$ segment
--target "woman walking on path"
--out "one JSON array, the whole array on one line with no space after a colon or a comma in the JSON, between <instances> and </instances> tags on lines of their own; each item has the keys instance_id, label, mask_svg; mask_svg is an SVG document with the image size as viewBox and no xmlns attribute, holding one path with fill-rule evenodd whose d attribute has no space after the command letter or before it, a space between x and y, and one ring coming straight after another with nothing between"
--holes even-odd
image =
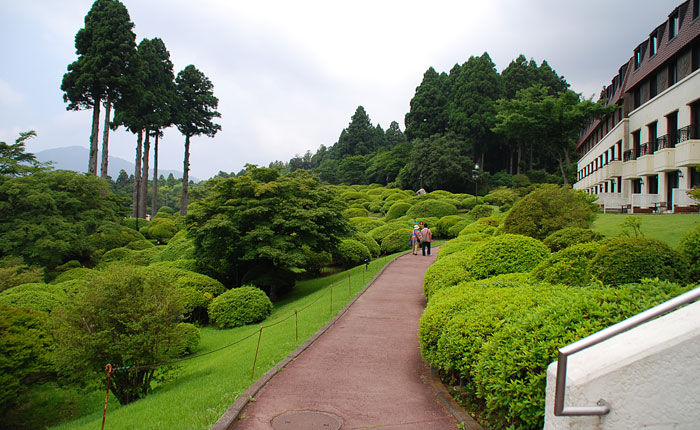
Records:
<instances>
[{"instance_id":1,"label":"woman walking on path","mask_svg":"<svg viewBox=\"0 0 700 430\"><path fill-rule=\"evenodd\" d=\"M421 235L418 224L414 225L414 229L411 233L410 238L410 242L412 246L413 255L417 255L418 254L418 250L421 239Z\"/></svg>"}]
</instances>

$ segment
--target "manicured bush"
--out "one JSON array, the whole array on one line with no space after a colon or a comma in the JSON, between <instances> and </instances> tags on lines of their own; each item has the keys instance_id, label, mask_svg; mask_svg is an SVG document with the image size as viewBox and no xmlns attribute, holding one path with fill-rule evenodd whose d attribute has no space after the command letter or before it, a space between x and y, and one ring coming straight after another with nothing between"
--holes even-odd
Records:
<instances>
[{"instance_id":1,"label":"manicured bush","mask_svg":"<svg viewBox=\"0 0 700 430\"><path fill-rule=\"evenodd\" d=\"M200 292L210 294L213 298L227 291L223 284L219 281L206 275L198 273L183 270L178 272L175 279L174 285L179 288L192 288Z\"/></svg>"},{"instance_id":2,"label":"manicured bush","mask_svg":"<svg viewBox=\"0 0 700 430\"><path fill-rule=\"evenodd\" d=\"M186 270L192 272L198 272L197 267L196 260L192 259L179 259L181 260L168 261L164 261L153 263L148 267L166 268Z\"/></svg>"},{"instance_id":3,"label":"manicured bush","mask_svg":"<svg viewBox=\"0 0 700 430\"><path fill-rule=\"evenodd\" d=\"M445 238L454 237L449 235L449 228L453 226L459 222L464 220L464 218L458 215L451 215L440 218L437 222L432 229L435 237L440 238Z\"/></svg>"},{"instance_id":4,"label":"manicured bush","mask_svg":"<svg viewBox=\"0 0 700 430\"><path fill-rule=\"evenodd\" d=\"M466 227L474 222L471 218L465 218L448 228L448 237L457 237L462 230Z\"/></svg>"},{"instance_id":5,"label":"manicured bush","mask_svg":"<svg viewBox=\"0 0 700 430\"><path fill-rule=\"evenodd\" d=\"M380 246L382 253L389 254L406 250L411 249L411 245L408 243L412 229L408 228L400 227L400 229L391 232L382 239Z\"/></svg>"},{"instance_id":6,"label":"manicured bush","mask_svg":"<svg viewBox=\"0 0 700 430\"><path fill-rule=\"evenodd\" d=\"M462 207L470 210L477 205L478 202L476 197L474 196L469 196L462 200Z\"/></svg>"},{"instance_id":7,"label":"manicured bush","mask_svg":"<svg viewBox=\"0 0 700 430\"><path fill-rule=\"evenodd\" d=\"M0 308L25 308L40 312L49 313L62 304L66 300L66 296L55 291L48 291L41 288L28 289L13 291L17 287L5 291L0 297ZM34 286L41 286L46 284L27 284Z\"/></svg>"},{"instance_id":8,"label":"manicured bush","mask_svg":"<svg viewBox=\"0 0 700 430\"><path fill-rule=\"evenodd\" d=\"M89 240L93 243L96 248L107 251L116 248L122 247L131 242L145 239L141 233L132 228L127 227L114 222L106 222L99 225L97 229L97 232L89 236Z\"/></svg>"},{"instance_id":9,"label":"manicured bush","mask_svg":"<svg viewBox=\"0 0 700 430\"><path fill-rule=\"evenodd\" d=\"M358 231L366 233L373 229L386 224L383 220L378 219L374 219L366 217L355 217L349 219L350 224Z\"/></svg>"},{"instance_id":10,"label":"manicured bush","mask_svg":"<svg viewBox=\"0 0 700 430\"><path fill-rule=\"evenodd\" d=\"M155 247L155 245L151 242L147 240L143 239L144 240L139 240L126 244L125 247L132 250L142 250Z\"/></svg>"},{"instance_id":11,"label":"manicured bush","mask_svg":"<svg viewBox=\"0 0 700 430\"><path fill-rule=\"evenodd\" d=\"M466 226L459 232L458 237L465 235L476 233L482 233L490 236L494 235L497 230L499 224L499 220L493 217L485 217L479 219L476 221L471 223Z\"/></svg>"},{"instance_id":12,"label":"manicured bush","mask_svg":"<svg viewBox=\"0 0 700 430\"><path fill-rule=\"evenodd\" d=\"M490 217L494 212L494 206L484 204L480 204L475 206L470 210L468 214L471 219L476 220L481 218Z\"/></svg>"},{"instance_id":13,"label":"manicured bush","mask_svg":"<svg viewBox=\"0 0 700 430\"><path fill-rule=\"evenodd\" d=\"M389 209L385 217L386 221L398 218L404 216L411 207L409 203L402 201L398 201L393 203Z\"/></svg>"},{"instance_id":14,"label":"manicured bush","mask_svg":"<svg viewBox=\"0 0 700 430\"><path fill-rule=\"evenodd\" d=\"M473 254L473 249L464 249L444 257L437 261L426 270L423 289L425 297L429 300L437 291L457 285L460 282L473 279L467 267L468 262L470 261Z\"/></svg>"},{"instance_id":15,"label":"manicured bush","mask_svg":"<svg viewBox=\"0 0 700 430\"><path fill-rule=\"evenodd\" d=\"M553 254L548 258L539 264L531 273L532 278L538 280L556 284L562 284L582 287L587 285L591 282L593 274L590 269L590 262L595 256L602 246L600 242L591 242L571 246Z\"/></svg>"},{"instance_id":16,"label":"manicured bush","mask_svg":"<svg viewBox=\"0 0 700 430\"><path fill-rule=\"evenodd\" d=\"M403 222L391 222L373 229L367 232L369 236L379 243L381 244L382 240L387 236L392 233L398 230L403 230L409 227L413 223Z\"/></svg>"},{"instance_id":17,"label":"manicured bush","mask_svg":"<svg viewBox=\"0 0 700 430\"><path fill-rule=\"evenodd\" d=\"M361 217L367 217L369 213L366 209L362 208L353 207L346 209L343 211L343 215L348 218Z\"/></svg>"},{"instance_id":18,"label":"manicured bush","mask_svg":"<svg viewBox=\"0 0 700 430\"><path fill-rule=\"evenodd\" d=\"M543 243L549 247L552 252L556 252L573 245L590 242L599 241L605 237L601 234L588 229L579 227L568 227L552 233L543 240Z\"/></svg>"},{"instance_id":19,"label":"manicured bush","mask_svg":"<svg viewBox=\"0 0 700 430\"><path fill-rule=\"evenodd\" d=\"M673 282L686 282L688 275L688 265L684 258L679 252L672 249L663 242L648 238L616 238L604 242L600 250L590 262L590 269L592 274L606 285L612 286L639 281L644 278L656 278Z\"/></svg>"},{"instance_id":20,"label":"manicured bush","mask_svg":"<svg viewBox=\"0 0 700 430\"><path fill-rule=\"evenodd\" d=\"M157 256L155 261L172 261L182 259L195 259L194 243L191 239L187 237L184 231L180 231L170 239L168 243Z\"/></svg>"},{"instance_id":21,"label":"manicured bush","mask_svg":"<svg viewBox=\"0 0 700 430\"><path fill-rule=\"evenodd\" d=\"M514 190L510 188L500 188L492 191L483 198L485 203L489 205L500 206L511 206L517 201L519 197L518 193Z\"/></svg>"},{"instance_id":22,"label":"manicured bush","mask_svg":"<svg viewBox=\"0 0 700 430\"><path fill-rule=\"evenodd\" d=\"M175 210L172 208L168 206L163 206L158 209L156 216L160 216L165 215L165 216L169 215L173 215L175 214Z\"/></svg>"},{"instance_id":23,"label":"manicured bush","mask_svg":"<svg viewBox=\"0 0 700 430\"><path fill-rule=\"evenodd\" d=\"M60 283L72 280L89 280L98 274L97 270L86 268L77 268L68 270L58 275L51 283L53 284Z\"/></svg>"},{"instance_id":24,"label":"manicured bush","mask_svg":"<svg viewBox=\"0 0 700 430\"><path fill-rule=\"evenodd\" d=\"M582 192L572 190L565 187L554 185L543 185L520 200L515 204L505 219L503 227L505 233L520 234L532 237L541 240L553 232L568 227L576 226L586 228L590 227L594 219L597 208L589 196Z\"/></svg>"},{"instance_id":25,"label":"manicured bush","mask_svg":"<svg viewBox=\"0 0 700 430\"><path fill-rule=\"evenodd\" d=\"M201 336L199 329L195 325L188 323L178 323L175 329L176 335L176 344L174 345L175 355L181 356L184 355L188 355L194 352L200 344Z\"/></svg>"},{"instance_id":26,"label":"manicured bush","mask_svg":"<svg viewBox=\"0 0 700 430\"><path fill-rule=\"evenodd\" d=\"M695 282L700 281L700 261L700 224L693 229L687 232L681 239L677 250L683 255L690 264L688 274L689 280Z\"/></svg>"},{"instance_id":27,"label":"manicured bush","mask_svg":"<svg viewBox=\"0 0 700 430\"><path fill-rule=\"evenodd\" d=\"M363 192L352 191L348 191L341 194L341 199L348 203L358 201L371 201L371 199L367 193Z\"/></svg>"},{"instance_id":28,"label":"manicured bush","mask_svg":"<svg viewBox=\"0 0 700 430\"><path fill-rule=\"evenodd\" d=\"M167 244L170 239L178 232L178 227L173 219L161 217L157 217L152 220L146 231L146 235L162 244Z\"/></svg>"},{"instance_id":29,"label":"manicured bush","mask_svg":"<svg viewBox=\"0 0 700 430\"><path fill-rule=\"evenodd\" d=\"M18 285L34 282L42 282L44 274L42 269L36 267L32 267L24 263L24 260L20 257L6 256L0 259L0 292Z\"/></svg>"},{"instance_id":30,"label":"manicured bush","mask_svg":"<svg viewBox=\"0 0 700 430\"><path fill-rule=\"evenodd\" d=\"M352 237L367 247L370 253L370 256L374 258L378 257L380 255L381 251L380 245L371 237L367 234L362 232L358 232Z\"/></svg>"},{"instance_id":31,"label":"manicured bush","mask_svg":"<svg viewBox=\"0 0 700 430\"><path fill-rule=\"evenodd\" d=\"M120 247L107 251L102 257L101 265L103 266L110 263L120 262L131 265L142 266L148 266L153 261L155 261L155 257L160 253L160 249L156 247L147 248L142 250L134 250L124 247Z\"/></svg>"},{"instance_id":32,"label":"manicured bush","mask_svg":"<svg viewBox=\"0 0 700 430\"><path fill-rule=\"evenodd\" d=\"M371 213L375 213L376 214L381 212L384 204L384 202L380 200L370 202L367 206L367 210Z\"/></svg>"},{"instance_id":33,"label":"manicured bush","mask_svg":"<svg viewBox=\"0 0 700 430\"><path fill-rule=\"evenodd\" d=\"M353 239L342 239L338 247L337 252L335 255L335 262L340 265L347 268L355 266L364 263L365 260L370 258L370 251L364 244L357 240Z\"/></svg>"},{"instance_id":34,"label":"manicured bush","mask_svg":"<svg viewBox=\"0 0 700 430\"><path fill-rule=\"evenodd\" d=\"M531 270L550 255L549 249L540 241L527 236L507 234L498 236L486 242L476 250L469 270L477 280L507 273L526 272Z\"/></svg>"},{"instance_id":35,"label":"manicured bush","mask_svg":"<svg viewBox=\"0 0 700 430\"><path fill-rule=\"evenodd\" d=\"M689 288L660 281L653 281L635 285L630 285L620 288L551 289L540 305L519 307L527 311L508 316L508 320L482 346L479 353L467 359L472 365L472 373L477 396L485 405L485 417L494 428L542 429L544 424L546 380L546 370L549 363L556 361L558 349L680 294Z\"/></svg>"},{"instance_id":36,"label":"manicured bush","mask_svg":"<svg viewBox=\"0 0 700 430\"><path fill-rule=\"evenodd\" d=\"M414 204L405 214L411 218L423 218L432 217L441 218L445 216L457 214L457 209L454 205L436 200L424 200Z\"/></svg>"},{"instance_id":37,"label":"manicured bush","mask_svg":"<svg viewBox=\"0 0 700 430\"><path fill-rule=\"evenodd\" d=\"M229 290L214 299L209 308L209 316L211 321L219 328L231 328L254 323L262 321L271 314L273 306L271 301L263 291L253 286L244 286Z\"/></svg>"},{"instance_id":38,"label":"manicured bush","mask_svg":"<svg viewBox=\"0 0 700 430\"><path fill-rule=\"evenodd\" d=\"M136 218L125 218L121 220L121 224L133 230L138 232L142 229L147 229L150 224L150 221L144 219Z\"/></svg>"},{"instance_id":39,"label":"manicured bush","mask_svg":"<svg viewBox=\"0 0 700 430\"><path fill-rule=\"evenodd\" d=\"M436 260L440 260L452 254L475 246L484 240L474 240L474 238L470 236L460 236L446 242L440 246Z\"/></svg>"}]
</instances>

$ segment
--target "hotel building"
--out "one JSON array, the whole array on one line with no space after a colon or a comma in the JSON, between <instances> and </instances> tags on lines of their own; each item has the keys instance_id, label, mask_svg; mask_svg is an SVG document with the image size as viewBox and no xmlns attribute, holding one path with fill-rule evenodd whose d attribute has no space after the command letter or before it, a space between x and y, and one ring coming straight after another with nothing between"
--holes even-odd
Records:
<instances>
[{"instance_id":1,"label":"hotel building","mask_svg":"<svg viewBox=\"0 0 700 430\"><path fill-rule=\"evenodd\" d=\"M583 130L577 143L577 151L581 156L574 188L597 195L598 202L605 211L644 213L655 212L698 212L698 202L688 197L687 190L700 186L700 172L696 169L700 164L700 0L688 0L681 4L634 49L632 58L621 66L609 85L602 90L601 97L620 107L609 118L594 120Z\"/></svg>"}]
</instances>

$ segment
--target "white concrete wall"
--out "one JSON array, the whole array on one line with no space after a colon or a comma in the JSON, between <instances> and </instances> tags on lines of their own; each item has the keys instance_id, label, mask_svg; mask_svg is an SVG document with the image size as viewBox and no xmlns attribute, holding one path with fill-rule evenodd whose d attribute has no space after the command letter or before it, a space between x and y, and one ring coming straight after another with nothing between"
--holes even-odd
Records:
<instances>
[{"instance_id":1,"label":"white concrete wall","mask_svg":"<svg viewBox=\"0 0 700 430\"><path fill-rule=\"evenodd\" d=\"M669 429L678 430L700 429L700 302L696 302L569 357L565 406L595 406L599 399L604 399L612 410L608 415L597 417L557 417L553 416L557 364L553 363L548 367L545 421L545 430Z\"/></svg>"}]
</instances>

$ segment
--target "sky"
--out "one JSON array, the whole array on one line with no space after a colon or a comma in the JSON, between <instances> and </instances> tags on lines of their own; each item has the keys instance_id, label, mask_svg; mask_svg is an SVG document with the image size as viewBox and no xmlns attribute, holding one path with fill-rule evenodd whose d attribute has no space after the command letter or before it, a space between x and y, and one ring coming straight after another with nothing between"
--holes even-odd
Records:
<instances>
[{"instance_id":1,"label":"sky","mask_svg":"<svg viewBox=\"0 0 700 430\"><path fill-rule=\"evenodd\" d=\"M212 0L122 0L131 15L137 43L146 38L161 37L170 53L175 74L192 63L212 81L219 105L221 131L214 137L193 137L191 146L190 175L205 180L220 171L237 173L247 163L265 166L276 160L287 161L296 155L334 144L359 105L363 106L374 124L387 128L393 120L404 130L404 116L427 68L448 72L454 65L488 52L500 72L520 54L539 63L544 60L570 83L572 90L595 99L633 52L681 1L677 0L461 0L449 1L380 0L330 1L326 0L268 1ZM89 147L92 111L67 111L60 85L67 66L77 59L73 41L93 0L0 0L0 141L13 142L22 131L35 130L38 136L27 142L28 152L75 145ZM160 141L159 167L182 171L185 138L172 126ZM110 134L109 153L133 162L137 138L122 128Z\"/></svg>"}]
</instances>

